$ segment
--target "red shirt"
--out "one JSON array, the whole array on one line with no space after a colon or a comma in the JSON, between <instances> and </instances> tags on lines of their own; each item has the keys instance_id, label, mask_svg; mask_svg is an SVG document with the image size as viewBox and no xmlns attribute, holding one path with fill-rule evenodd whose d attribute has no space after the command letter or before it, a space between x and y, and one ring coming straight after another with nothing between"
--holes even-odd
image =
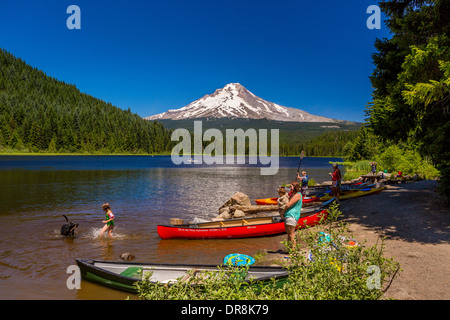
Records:
<instances>
[{"instance_id":1,"label":"red shirt","mask_svg":"<svg viewBox=\"0 0 450 320\"><path fill-rule=\"evenodd\" d=\"M340 172L339 170L335 170L332 174L332 181L340 180L341 179Z\"/></svg>"}]
</instances>

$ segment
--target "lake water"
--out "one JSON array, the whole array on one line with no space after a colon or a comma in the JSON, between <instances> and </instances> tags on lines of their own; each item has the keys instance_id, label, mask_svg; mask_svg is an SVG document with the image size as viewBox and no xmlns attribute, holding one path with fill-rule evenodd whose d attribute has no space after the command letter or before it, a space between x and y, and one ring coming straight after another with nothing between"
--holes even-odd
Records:
<instances>
[{"instance_id":1,"label":"lake water","mask_svg":"<svg viewBox=\"0 0 450 320\"><path fill-rule=\"evenodd\" d=\"M224 240L161 240L156 233L156 225L168 223L170 218L192 219L196 217L209 218L218 216L218 208L235 193L239 191L248 195L251 199L276 196L279 184L291 182L295 177L299 159L295 157L280 157L280 168L277 174L272 176L262 176L258 165L214 165L194 164L175 166L168 156L0 156L0 299L125 299L129 294L82 281L80 290L69 290L66 285L68 266L75 264L75 258L89 258L105 260L118 260L121 253L132 252L137 262L220 264L226 254L238 252L252 255L261 249L276 250L279 243L285 236L263 238ZM328 180L331 169L330 161L343 161L338 158L303 158L302 167L317 182ZM100 205L105 202L110 203L115 219L114 239L99 236L105 217ZM79 225L74 239L60 237L60 226L65 223L63 214Z\"/></svg>"}]
</instances>

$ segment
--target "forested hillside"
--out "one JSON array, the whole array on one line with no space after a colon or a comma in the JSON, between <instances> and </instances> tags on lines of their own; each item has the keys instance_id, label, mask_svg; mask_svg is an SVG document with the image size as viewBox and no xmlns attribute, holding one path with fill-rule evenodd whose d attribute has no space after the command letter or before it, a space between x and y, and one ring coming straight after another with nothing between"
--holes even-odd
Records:
<instances>
[{"instance_id":1,"label":"forested hillside","mask_svg":"<svg viewBox=\"0 0 450 320\"><path fill-rule=\"evenodd\" d=\"M309 141L299 141L297 144L295 139L286 139L280 141L280 155L299 155L303 149L306 156L336 156L338 157L345 156L347 151L346 146L354 141L358 134L357 130L346 131L336 130L323 133L320 135L310 139Z\"/></svg>"},{"instance_id":2,"label":"forested hillside","mask_svg":"<svg viewBox=\"0 0 450 320\"><path fill-rule=\"evenodd\" d=\"M98 152L111 153L162 153L171 151L170 131L165 129L161 123L146 121L129 110L125 111L101 100L80 92L75 86L59 81L32 67L0 48L0 150L5 149L28 152L65 152L94 153Z\"/></svg>"},{"instance_id":3,"label":"forested hillside","mask_svg":"<svg viewBox=\"0 0 450 320\"><path fill-rule=\"evenodd\" d=\"M238 118L228 119L221 118L217 119L201 118L196 121L202 121L202 129L204 131L210 128L216 128L220 130L225 138L225 129L236 129L240 128L244 130L251 128L256 130L263 129L268 129L269 133L271 129L279 129L279 153L281 156L300 155L301 151L305 151L305 156L343 156L345 152L345 146L356 139L361 123L349 122L334 123L304 122L293 122L277 121L265 119L240 119ZM178 120L165 120L160 120L166 128L172 129L183 128L193 132L194 128L194 119ZM204 142L204 146L208 145L211 142ZM248 148L248 140L246 143Z\"/></svg>"}]
</instances>

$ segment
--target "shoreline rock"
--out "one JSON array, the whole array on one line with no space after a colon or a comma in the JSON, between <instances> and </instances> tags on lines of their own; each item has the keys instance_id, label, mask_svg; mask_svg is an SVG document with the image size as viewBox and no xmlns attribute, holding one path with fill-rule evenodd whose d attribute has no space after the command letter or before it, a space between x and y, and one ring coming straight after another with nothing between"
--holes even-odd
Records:
<instances>
[{"instance_id":1,"label":"shoreline rock","mask_svg":"<svg viewBox=\"0 0 450 320\"><path fill-rule=\"evenodd\" d=\"M213 221L221 221L236 218L244 218L248 214L255 214L265 212L271 212L278 211L278 205L252 205L249 196L241 192L237 192L219 208L219 213L218 217L213 219Z\"/></svg>"}]
</instances>

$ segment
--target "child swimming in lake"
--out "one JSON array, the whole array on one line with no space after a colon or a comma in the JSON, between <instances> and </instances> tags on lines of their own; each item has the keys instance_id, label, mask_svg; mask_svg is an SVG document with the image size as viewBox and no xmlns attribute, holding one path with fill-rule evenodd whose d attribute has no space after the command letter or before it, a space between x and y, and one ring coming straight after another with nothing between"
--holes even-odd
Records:
<instances>
[{"instance_id":1,"label":"child swimming in lake","mask_svg":"<svg viewBox=\"0 0 450 320\"><path fill-rule=\"evenodd\" d=\"M111 210L110 206L107 202L102 205L102 209L104 210L106 216L106 220L102 221L105 224L100 233L100 235L101 237L105 231L109 232L107 233L110 238L113 238L112 233L112 232L114 228L114 215Z\"/></svg>"}]
</instances>

